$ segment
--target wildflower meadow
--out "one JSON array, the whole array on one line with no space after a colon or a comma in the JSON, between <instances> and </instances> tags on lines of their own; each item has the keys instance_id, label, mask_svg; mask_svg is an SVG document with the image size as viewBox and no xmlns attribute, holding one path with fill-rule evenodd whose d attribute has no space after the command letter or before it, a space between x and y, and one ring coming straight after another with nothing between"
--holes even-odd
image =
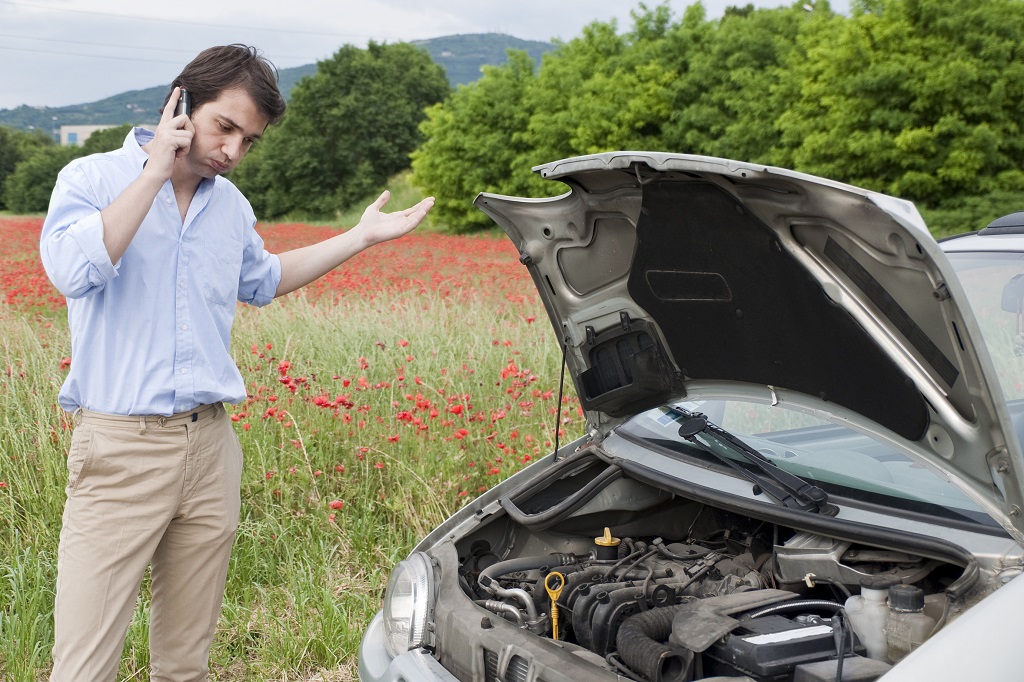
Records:
<instances>
[{"instance_id":1,"label":"wildflower meadow","mask_svg":"<svg viewBox=\"0 0 1024 682\"><path fill-rule=\"evenodd\" d=\"M583 417L569 381L559 404L560 351L547 317L510 241L494 236L453 236L423 232L369 250L309 287L260 309L237 307L232 352L246 382L248 399L228 408L246 455L242 486L242 516L235 543L223 611L211 654L211 680L353 680L360 635L380 604L389 571L438 522L489 487L551 451L557 427L563 440L583 432ZM72 421L57 405L58 388L73 362L64 301L47 280L38 259L38 241L42 218L0 217L0 481L0 679L24 682L45 679L49 672L56 559ZM129 631L119 680L148 680L148 577ZM300 224L259 225L269 251L278 252L328 237L335 228Z\"/></svg>"}]
</instances>

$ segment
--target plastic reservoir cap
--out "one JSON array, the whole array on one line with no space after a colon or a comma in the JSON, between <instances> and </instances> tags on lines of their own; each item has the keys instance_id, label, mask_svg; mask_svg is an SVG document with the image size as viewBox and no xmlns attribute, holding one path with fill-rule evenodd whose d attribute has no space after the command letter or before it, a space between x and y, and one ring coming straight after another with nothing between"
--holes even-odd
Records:
<instances>
[{"instance_id":1,"label":"plastic reservoir cap","mask_svg":"<svg viewBox=\"0 0 1024 682\"><path fill-rule=\"evenodd\" d=\"M602 547L615 547L619 545L621 541L620 539L612 536L609 527L604 527L604 536L594 538L595 544Z\"/></svg>"},{"instance_id":2,"label":"plastic reservoir cap","mask_svg":"<svg viewBox=\"0 0 1024 682\"><path fill-rule=\"evenodd\" d=\"M896 611L907 612L916 612L923 611L925 602L923 589L910 585L897 584L889 588L889 604L890 608Z\"/></svg>"}]
</instances>

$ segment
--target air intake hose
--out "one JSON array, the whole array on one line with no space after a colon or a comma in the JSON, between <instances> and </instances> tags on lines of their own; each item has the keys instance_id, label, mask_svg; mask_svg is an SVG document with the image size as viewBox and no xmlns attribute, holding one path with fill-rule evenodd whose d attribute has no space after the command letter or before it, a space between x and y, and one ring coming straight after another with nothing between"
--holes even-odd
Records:
<instances>
[{"instance_id":1,"label":"air intake hose","mask_svg":"<svg viewBox=\"0 0 1024 682\"><path fill-rule=\"evenodd\" d=\"M689 682L694 655L691 651L671 647L664 643L671 634L673 619L680 605L661 607L642 612L626 619L619 629L616 641L619 654L626 665L646 678L655 682Z\"/></svg>"}]
</instances>

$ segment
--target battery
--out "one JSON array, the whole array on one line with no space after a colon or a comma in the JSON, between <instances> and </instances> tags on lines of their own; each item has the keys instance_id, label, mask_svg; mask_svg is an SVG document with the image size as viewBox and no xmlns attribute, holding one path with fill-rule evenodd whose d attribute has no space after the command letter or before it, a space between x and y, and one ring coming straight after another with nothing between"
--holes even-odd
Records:
<instances>
[{"instance_id":1,"label":"battery","mask_svg":"<svg viewBox=\"0 0 1024 682\"><path fill-rule=\"evenodd\" d=\"M706 650L703 655L704 673L723 675L745 674L760 682L779 682L792 679L794 668L799 664L825 660L837 654L832 625L828 621L817 618L796 620L780 615L768 615L743 622L741 626Z\"/></svg>"},{"instance_id":2,"label":"battery","mask_svg":"<svg viewBox=\"0 0 1024 682\"><path fill-rule=\"evenodd\" d=\"M884 662L860 656L850 656L845 658L842 673L842 682L874 682L891 669L892 666ZM793 682L837 682L838 661L834 659L798 665L794 671Z\"/></svg>"}]
</instances>

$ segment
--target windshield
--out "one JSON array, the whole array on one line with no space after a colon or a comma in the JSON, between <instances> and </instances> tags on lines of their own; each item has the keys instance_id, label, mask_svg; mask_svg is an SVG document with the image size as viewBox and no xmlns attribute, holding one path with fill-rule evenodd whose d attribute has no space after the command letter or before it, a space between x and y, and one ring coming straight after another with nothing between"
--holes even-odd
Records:
<instances>
[{"instance_id":1,"label":"windshield","mask_svg":"<svg viewBox=\"0 0 1024 682\"><path fill-rule=\"evenodd\" d=\"M705 414L708 420L724 428L783 469L821 487L834 499L841 496L846 502L883 505L891 509L997 526L963 491L939 473L925 466L887 440L825 419L823 413L810 413L785 403L770 405L754 400L732 399L679 402L682 409ZM1019 439L1024 432L1024 252L991 251L987 252L946 252L966 292L994 365L998 381ZM683 418L673 404L639 414L618 428L619 434L666 449L679 455L720 465L719 461L678 433Z\"/></svg>"},{"instance_id":2,"label":"windshield","mask_svg":"<svg viewBox=\"0 0 1024 682\"><path fill-rule=\"evenodd\" d=\"M1024 398L1024 307L1024 252L956 252L947 254L957 273L981 329L985 343L995 366L1003 394L1007 401L1017 401ZM1011 410L1016 418L1021 410L1018 404L1016 412L1012 403Z\"/></svg>"},{"instance_id":3,"label":"windshield","mask_svg":"<svg viewBox=\"0 0 1024 682\"><path fill-rule=\"evenodd\" d=\"M883 505L889 508L998 527L996 523L957 487L941 476L885 443L841 424L833 423L782 404L772 405L751 401L733 399L683 402L646 411L628 421L617 430L621 435L641 440L680 455L713 462L717 461L678 433L686 417L676 408L703 413L712 422L724 428L783 469L814 483L832 495L843 497L848 501Z\"/></svg>"}]
</instances>

